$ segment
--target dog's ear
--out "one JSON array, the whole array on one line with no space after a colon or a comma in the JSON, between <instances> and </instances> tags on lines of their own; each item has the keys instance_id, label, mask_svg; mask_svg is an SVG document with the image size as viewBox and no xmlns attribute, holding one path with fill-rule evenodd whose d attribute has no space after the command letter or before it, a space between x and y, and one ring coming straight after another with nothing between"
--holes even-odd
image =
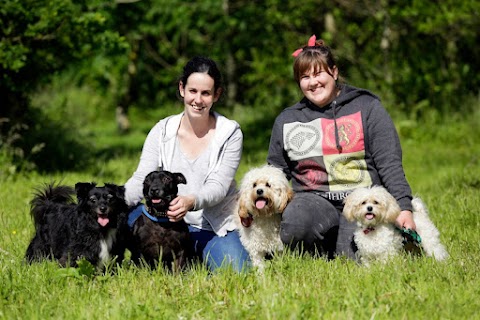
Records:
<instances>
[{"instance_id":1,"label":"dog's ear","mask_svg":"<svg viewBox=\"0 0 480 320\"><path fill-rule=\"evenodd\" d=\"M279 213L283 213L283 212L288 204L289 203L290 203L293 198L294 194L293 190L289 188L286 192L284 196L282 198L278 208L279 212Z\"/></svg>"},{"instance_id":2,"label":"dog's ear","mask_svg":"<svg viewBox=\"0 0 480 320\"><path fill-rule=\"evenodd\" d=\"M238 208L237 212L241 219L246 219L252 216L251 215L248 210L247 201L249 201L249 197L248 193L242 192L241 191L240 196L238 199Z\"/></svg>"},{"instance_id":3,"label":"dog's ear","mask_svg":"<svg viewBox=\"0 0 480 320\"><path fill-rule=\"evenodd\" d=\"M383 221L389 223L394 223L399 214L400 214L401 210L395 198L383 187L373 187L375 188L371 190L375 190L375 194L379 197L379 201L383 203L385 207L385 213L383 217Z\"/></svg>"},{"instance_id":4,"label":"dog's ear","mask_svg":"<svg viewBox=\"0 0 480 320\"><path fill-rule=\"evenodd\" d=\"M249 213L247 208L246 206L245 197L242 195L240 195L238 202L238 210L237 212L241 219L242 218L247 218L249 217Z\"/></svg>"},{"instance_id":5,"label":"dog's ear","mask_svg":"<svg viewBox=\"0 0 480 320\"><path fill-rule=\"evenodd\" d=\"M77 196L78 199L85 199L87 196L89 191L95 187L96 185L96 183L94 182L90 183L80 182L75 184L75 189Z\"/></svg>"},{"instance_id":6,"label":"dog's ear","mask_svg":"<svg viewBox=\"0 0 480 320\"><path fill-rule=\"evenodd\" d=\"M179 184L186 184L187 182L185 176L181 173L173 173L175 180L176 183Z\"/></svg>"},{"instance_id":7,"label":"dog's ear","mask_svg":"<svg viewBox=\"0 0 480 320\"><path fill-rule=\"evenodd\" d=\"M125 187L123 186L116 186L116 193L118 198L123 199L125 198Z\"/></svg>"},{"instance_id":8,"label":"dog's ear","mask_svg":"<svg viewBox=\"0 0 480 320\"><path fill-rule=\"evenodd\" d=\"M116 197L122 199L124 199L125 194L125 190L124 186L119 186L115 184L111 183L105 183L105 187L109 188L110 189L114 192Z\"/></svg>"},{"instance_id":9,"label":"dog's ear","mask_svg":"<svg viewBox=\"0 0 480 320\"><path fill-rule=\"evenodd\" d=\"M353 196L350 194L345 198L343 202L344 202L343 214L348 221L353 221L355 220L354 215L354 211L355 201L353 200Z\"/></svg>"},{"instance_id":10,"label":"dog's ear","mask_svg":"<svg viewBox=\"0 0 480 320\"><path fill-rule=\"evenodd\" d=\"M395 222L401 211L401 209L398 204L395 198L391 197L391 198L388 202L386 207L386 211L384 220L389 223L395 223Z\"/></svg>"},{"instance_id":11,"label":"dog's ear","mask_svg":"<svg viewBox=\"0 0 480 320\"><path fill-rule=\"evenodd\" d=\"M238 204L238 210L237 212L239 216L241 224L246 228L250 227L253 221L253 216L249 213L243 196L240 196L240 198Z\"/></svg>"}]
</instances>

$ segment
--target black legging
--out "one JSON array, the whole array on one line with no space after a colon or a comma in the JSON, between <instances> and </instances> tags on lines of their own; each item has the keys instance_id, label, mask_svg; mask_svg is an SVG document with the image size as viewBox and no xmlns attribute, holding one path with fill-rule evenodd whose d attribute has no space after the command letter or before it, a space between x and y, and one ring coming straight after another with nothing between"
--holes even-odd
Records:
<instances>
[{"instance_id":1,"label":"black legging","mask_svg":"<svg viewBox=\"0 0 480 320\"><path fill-rule=\"evenodd\" d=\"M355 247L353 241L353 233L356 227L355 222L348 222L341 213L343 206L341 202L332 202L314 193L306 192L302 192L296 194L283 213L280 234L283 243L293 248L299 248L312 253L317 252L321 254L327 254L332 258L334 250L336 255L344 255L355 260Z\"/></svg>"}]
</instances>

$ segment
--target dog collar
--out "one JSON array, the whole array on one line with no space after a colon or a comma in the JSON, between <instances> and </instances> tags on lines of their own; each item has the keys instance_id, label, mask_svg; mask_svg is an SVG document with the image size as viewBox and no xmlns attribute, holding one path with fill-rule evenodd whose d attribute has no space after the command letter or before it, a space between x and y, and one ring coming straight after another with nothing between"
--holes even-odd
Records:
<instances>
[{"instance_id":1,"label":"dog collar","mask_svg":"<svg viewBox=\"0 0 480 320\"><path fill-rule=\"evenodd\" d=\"M375 228L373 227L368 227L362 231L364 232L362 233L367 234L375 230Z\"/></svg>"},{"instance_id":2,"label":"dog collar","mask_svg":"<svg viewBox=\"0 0 480 320\"><path fill-rule=\"evenodd\" d=\"M155 222L168 222L169 220L166 215L159 218L156 217L150 214L146 208L148 207L144 206L143 205L142 212L143 214L151 220Z\"/></svg>"}]
</instances>

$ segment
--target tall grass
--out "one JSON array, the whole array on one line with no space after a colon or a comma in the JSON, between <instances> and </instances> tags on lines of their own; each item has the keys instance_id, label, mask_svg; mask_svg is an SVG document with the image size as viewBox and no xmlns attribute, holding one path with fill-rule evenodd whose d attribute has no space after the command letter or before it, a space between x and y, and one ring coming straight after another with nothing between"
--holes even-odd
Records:
<instances>
[{"instance_id":1,"label":"tall grass","mask_svg":"<svg viewBox=\"0 0 480 320\"><path fill-rule=\"evenodd\" d=\"M345 259L328 261L305 256L301 257L295 252L287 252L270 261L263 277L252 272L238 274L228 269L210 275L201 264L180 275L169 275L160 270L149 270L126 265L119 266L116 274L91 276L68 269L60 269L55 263L49 262L28 265L23 262L23 256L33 232L33 225L29 215L29 203L34 188L53 180L73 184L79 181L88 181L124 183L135 168L146 131L163 115L163 111L156 114L133 114L134 130L127 136L117 135L114 123L97 121L91 123L91 138L95 141L97 161L83 171L42 174L36 173L22 173L1 181L0 200L0 319L9 319L290 319L480 319L480 267L480 146L478 142L480 117L477 113L466 119L443 121L432 120L427 123L397 121L402 138L405 172L414 192L424 199L451 255L447 262L439 263L427 258L401 257L386 265L375 265L365 268ZM245 148L238 179L251 167L264 162L273 117L262 117L251 109L231 114L241 123L245 136Z\"/></svg>"}]
</instances>

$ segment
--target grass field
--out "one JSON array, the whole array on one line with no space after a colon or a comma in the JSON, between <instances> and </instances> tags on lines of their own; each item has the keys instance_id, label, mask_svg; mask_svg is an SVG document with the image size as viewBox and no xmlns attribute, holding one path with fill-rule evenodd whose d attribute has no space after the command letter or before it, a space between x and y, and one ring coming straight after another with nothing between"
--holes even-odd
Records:
<instances>
[{"instance_id":1,"label":"grass field","mask_svg":"<svg viewBox=\"0 0 480 320\"><path fill-rule=\"evenodd\" d=\"M117 135L114 123L106 122L88 128L97 148L97 159L93 166L81 171L43 174L29 173L0 178L0 319L361 319L480 319L480 158L479 129L480 117L478 113L467 119L444 121L429 120L425 123L396 120L402 140L405 172L414 192L424 199L451 255L446 263L438 263L426 258L399 258L386 265L375 265L370 268L364 268L344 259L329 261L299 256L291 251L271 260L263 277L254 273L238 274L226 269L211 276L202 265L179 275L169 275L160 270L149 270L123 265L115 275L93 275L80 269L60 269L55 263L24 264L23 256L34 229L29 214L29 205L34 187L53 180L73 184L80 181L112 182L122 184L134 170L146 132L163 113L141 118L129 135ZM249 167L264 162L268 142L268 129L272 119L255 119L254 112L246 110L234 114L243 127L245 138L245 148L238 179Z\"/></svg>"}]
</instances>

